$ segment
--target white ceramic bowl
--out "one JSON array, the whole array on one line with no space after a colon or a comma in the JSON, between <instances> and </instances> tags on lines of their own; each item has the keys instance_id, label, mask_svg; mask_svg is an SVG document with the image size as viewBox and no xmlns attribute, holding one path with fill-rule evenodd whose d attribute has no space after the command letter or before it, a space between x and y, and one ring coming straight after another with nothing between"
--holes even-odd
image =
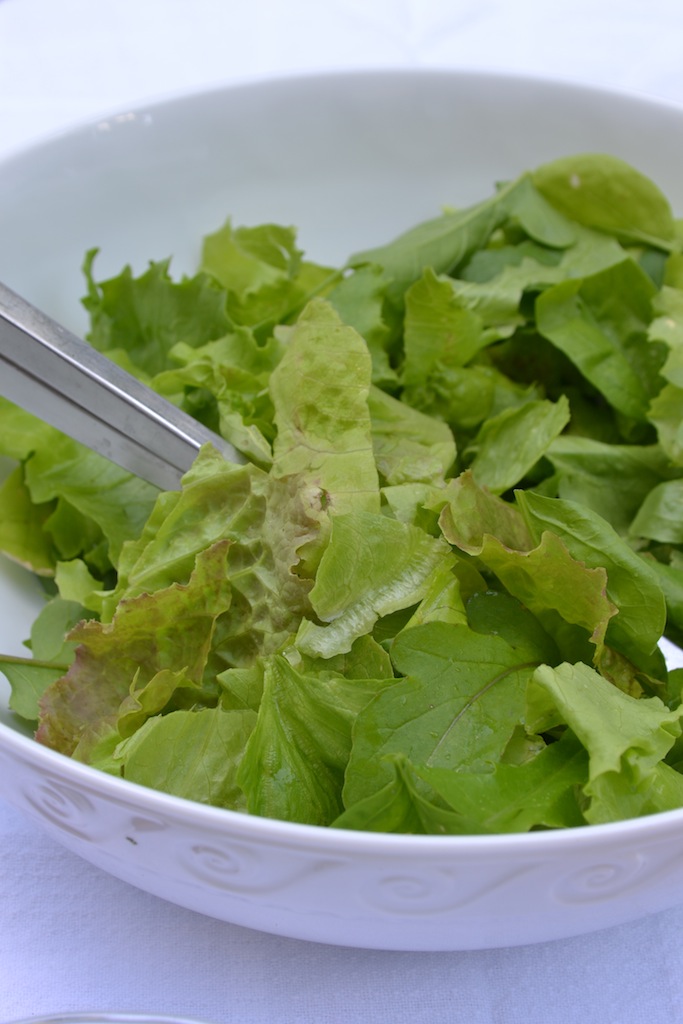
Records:
<instances>
[{"instance_id":1,"label":"white ceramic bowl","mask_svg":"<svg viewBox=\"0 0 683 1024\"><path fill-rule=\"evenodd\" d=\"M585 150L610 152L633 163L659 183L679 213L683 211L683 110L600 91L520 78L477 74L380 72L284 80L183 97L141 111L121 111L0 164L0 278L75 330L83 330L81 260L87 248L101 247L98 271L103 277L128 262L141 271L149 259L175 254L176 270L193 270L202 234L218 227L229 213L236 223L254 224L269 220L300 226L300 243L313 259L342 261L351 251L381 242L448 204L460 205L486 197L494 183L554 157ZM361 947L425 950L479 948L543 941L606 927L683 902L683 810L610 826L509 836L437 837L362 834L288 824L200 806L99 773L36 744L16 729L2 689L0 699L0 794L43 825L63 844L105 870L149 892L214 917L288 936ZM0 649L18 654L40 600L37 584L16 566L0 562Z\"/></svg>"}]
</instances>

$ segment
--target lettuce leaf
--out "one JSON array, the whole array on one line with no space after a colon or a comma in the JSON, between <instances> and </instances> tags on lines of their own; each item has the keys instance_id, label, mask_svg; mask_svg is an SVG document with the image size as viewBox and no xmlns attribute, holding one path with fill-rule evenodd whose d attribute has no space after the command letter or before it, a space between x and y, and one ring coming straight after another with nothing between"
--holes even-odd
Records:
<instances>
[{"instance_id":1,"label":"lettuce leaf","mask_svg":"<svg viewBox=\"0 0 683 1024\"><path fill-rule=\"evenodd\" d=\"M594 823L612 820L619 816L634 817L657 810L669 810L673 805L667 799L668 768L662 762L682 730L683 705L671 711L657 697L636 699L620 691L587 666L563 664L554 668L542 665L535 673L529 691L528 725L533 728L535 719L547 715L549 708L553 708L581 741L589 756L589 770L584 792L591 802L585 813L587 820ZM683 776L679 776L675 788L677 802L683 793Z\"/></svg>"},{"instance_id":2,"label":"lettuce leaf","mask_svg":"<svg viewBox=\"0 0 683 1024\"><path fill-rule=\"evenodd\" d=\"M470 630L468 626L433 621L401 632L392 643L392 658L398 671L406 676L376 696L358 716L354 732L354 744L346 774L343 799L347 808L385 786L393 773L386 756L400 753L415 763L457 771L466 766L473 771L491 770L500 759L521 716L527 685L540 652L532 646L513 647L500 637L483 635Z\"/></svg>"}]
</instances>

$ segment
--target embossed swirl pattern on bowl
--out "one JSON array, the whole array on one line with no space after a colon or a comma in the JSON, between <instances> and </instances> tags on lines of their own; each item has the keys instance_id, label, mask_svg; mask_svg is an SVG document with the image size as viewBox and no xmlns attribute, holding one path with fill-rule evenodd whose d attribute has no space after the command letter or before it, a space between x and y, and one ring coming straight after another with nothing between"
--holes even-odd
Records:
<instances>
[{"instance_id":1,"label":"embossed swirl pattern on bowl","mask_svg":"<svg viewBox=\"0 0 683 1024\"><path fill-rule=\"evenodd\" d=\"M311 829L275 823L275 834L245 836L246 818L209 808L185 821L182 802L170 809L173 800L148 791L141 802L137 787L130 787L130 799L98 783L98 774L80 765L83 778L66 778L57 769L62 761L67 770L72 763L45 750L50 768L0 750L0 774L13 773L13 801L49 828L66 846L115 875L190 908L221 919L241 921L245 903L262 928L276 916L287 915L286 933L307 938L319 938L311 922L336 918L350 928L354 945L364 945L363 930L371 920L375 934L381 921L382 945L387 948L433 948L435 933L442 936L440 949L472 945L463 938L469 921L476 920L486 947L516 941L510 922L523 921L526 936L535 918L550 935L544 917L553 916L573 922L570 933L591 930L599 909L601 922L615 923L631 916L623 908L646 902L649 910L663 904L661 894L683 885L683 842L675 844L644 835L638 849L596 842L564 850L557 843L539 844L530 856L531 845L493 836L471 844L430 837L397 856L381 851L355 851L329 843L311 843ZM405 942L406 921L411 923L413 942Z\"/></svg>"}]
</instances>

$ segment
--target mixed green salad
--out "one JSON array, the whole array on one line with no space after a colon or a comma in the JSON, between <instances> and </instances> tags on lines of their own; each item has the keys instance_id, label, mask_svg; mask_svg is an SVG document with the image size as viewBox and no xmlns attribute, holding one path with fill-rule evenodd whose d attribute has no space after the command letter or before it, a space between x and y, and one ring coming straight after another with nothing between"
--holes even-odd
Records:
<instances>
[{"instance_id":1,"label":"mixed green salad","mask_svg":"<svg viewBox=\"0 0 683 1024\"><path fill-rule=\"evenodd\" d=\"M43 579L47 600L31 632L26 658L0 657L11 686L11 707L45 745L109 773L195 801L271 818L349 829L438 834L499 833L609 822L683 806L683 669L667 670L659 639L683 642L683 230L656 184L614 157L588 154L558 160L503 184L472 208L447 210L383 246L354 254L343 268L316 265L299 252L294 229L276 225L236 228L229 222L205 239L197 275L174 280L168 260L97 281L94 251L84 261L91 344L229 440L247 459L232 465L209 446L202 450L178 492L159 492L17 408L0 401L0 452L16 461L0 490L0 549Z\"/></svg>"}]
</instances>

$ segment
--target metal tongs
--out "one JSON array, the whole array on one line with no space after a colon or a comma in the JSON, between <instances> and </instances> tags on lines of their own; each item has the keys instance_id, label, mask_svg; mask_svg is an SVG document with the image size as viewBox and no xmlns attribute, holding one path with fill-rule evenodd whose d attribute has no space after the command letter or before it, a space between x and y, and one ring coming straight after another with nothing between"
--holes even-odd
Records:
<instances>
[{"instance_id":1,"label":"metal tongs","mask_svg":"<svg viewBox=\"0 0 683 1024\"><path fill-rule=\"evenodd\" d=\"M123 468L165 490L178 489L183 475L190 467L201 446L210 441L230 461L243 462L243 458L223 439L163 398L8 288L0 282L0 394Z\"/></svg>"}]
</instances>

